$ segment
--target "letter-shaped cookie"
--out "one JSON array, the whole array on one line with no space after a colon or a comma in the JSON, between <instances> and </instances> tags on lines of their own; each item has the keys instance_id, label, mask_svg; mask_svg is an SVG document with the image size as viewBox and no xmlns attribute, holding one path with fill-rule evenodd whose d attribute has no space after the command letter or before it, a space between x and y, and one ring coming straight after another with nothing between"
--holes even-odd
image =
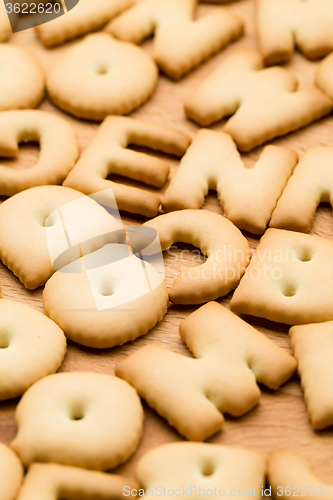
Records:
<instances>
[{"instance_id":1,"label":"letter-shaped cookie","mask_svg":"<svg viewBox=\"0 0 333 500\"><path fill-rule=\"evenodd\" d=\"M17 453L26 467L33 462L53 462L99 470L109 470L126 461L135 451L141 438L143 422L143 411L140 400L136 392L130 385L116 377L107 374L88 372L66 372L48 376L31 386L23 396L16 409L15 416L18 432L11 446Z\"/></svg>"},{"instance_id":2,"label":"letter-shaped cookie","mask_svg":"<svg viewBox=\"0 0 333 500\"><path fill-rule=\"evenodd\" d=\"M129 144L135 144L182 157L190 143L190 137L179 131L143 122L127 117L118 117L112 116L105 119L91 143L84 152L71 173L64 182L64 186L71 187L84 193L89 194L112 187L119 209L151 217L156 215L159 207L161 198L159 194L155 194L144 190L120 184L107 179L110 174L116 174L146 183L155 187L162 187L166 181L169 174L169 164L163 160L151 157L145 154L126 149Z\"/></svg>"},{"instance_id":3,"label":"letter-shaped cookie","mask_svg":"<svg viewBox=\"0 0 333 500\"><path fill-rule=\"evenodd\" d=\"M155 34L153 50L153 57L161 69L171 78L178 79L218 51L224 46L241 36L243 29L243 23L238 17L224 7L217 7L209 14L196 21L193 20L198 0L143 0L118 17L105 28L119 39L135 43L139 43L149 36Z\"/></svg>"},{"instance_id":4,"label":"letter-shaped cookie","mask_svg":"<svg viewBox=\"0 0 333 500\"><path fill-rule=\"evenodd\" d=\"M58 18L40 25L36 27L37 32L44 45L49 48L85 34L91 31L96 31L125 9L132 5L133 0L98 0L98 2L93 2L90 0L79 0L79 3L72 9Z\"/></svg>"},{"instance_id":5,"label":"letter-shaped cookie","mask_svg":"<svg viewBox=\"0 0 333 500\"><path fill-rule=\"evenodd\" d=\"M290 59L296 45L308 58L318 58L326 55L333 50L333 10L331 0L257 0L257 5L258 33L261 50L267 64L278 64L286 61Z\"/></svg>"},{"instance_id":6,"label":"letter-shaped cookie","mask_svg":"<svg viewBox=\"0 0 333 500\"><path fill-rule=\"evenodd\" d=\"M147 495L158 487L176 490L179 488L182 493L187 490L193 500L202 499L203 493L208 496L210 491L219 491L222 497L222 491L228 492L234 489L247 491L250 496L260 497L262 487L265 483L266 460L263 455L240 448L201 443L170 443L154 449L143 456L137 465L136 476L143 488L147 491ZM198 493L201 487L201 494Z\"/></svg>"},{"instance_id":7,"label":"letter-shaped cookie","mask_svg":"<svg viewBox=\"0 0 333 500\"><path fill-rule=\"evenodd\" d=\"M333 99L333 85L332 81L333 77L333 54L330 54L319 64L316 75L315 79L316 85L332 99Z\"/></svg>"},{"instance_id":8,"label":"letter-shaped cookie","mask_svg":"<svg viewBox=\"0 0 333 500\"><path fill-rule=\"evenodd\" d=\"M207 258L205 263L194 268L184 269L174 282L169 294L171 302L178 304L200 304L228 294L239 282L249 261L250 253L249 245L246 239L238 229L223 216L206 210L182 210L159 216L147 222L142 226L155 229L158 235L162 251L169 249L174 243L179 242L190 244L199 247L201 251Z\"/></svg>"},{"instance_id":9,"label":"letter-shaped cookie","mask_svg":"<svg viewBox=\"0 0 333 500\"><path fill-rule=\"evenodd\" d=\"M45 313L52 319L64 330L67 337L76 342L93 348L109 348L116 345L120 345L144 335L162 319L166 312L169 299L167 289L163 279L149 262L144 262L135 255L131 254L127 245L115 244L105 246L101 249L75 262L55 273L46 284L43 296Z\"/></svg>"},{"instance_id":10,"label":"letter-shaped cookie","mask_svg":"<svg viewBox=\"0 0 333 500\"><path fill-rule=\"evenodd\" d=\"M0 112L0 157L16 157L19 150L19 143L25 141L37 141L40 145L40 156L37 164L28 169L15 170L0 165L0 195L11 196L19 192L36 186L61 183L73 167L78 157L78 144L76 135L71 125L61 118L53 114L37 110L18 110Z\"/></svg>"},{"instance_id":11,"label":"letter-shaped cookie","mask_svg":"<svg viewBox=\"0 0 333 500\"><path fill-rule=\"evenodd\" d=\"M35 54L21 47L9 44L0 44L0 65L1 69L0 78L0 111L15 109L25 109L33 108L38 105L44 96L45 82L44 71Z\"/></svg>"},{"instance_id":12,"label":"letter-shaped cookie","mask_svg":"<svg viewBox=\"0 0 333 500\"><path fill-rule=\"evenodd\" d=\"M110 35L106 33L95 33L88 36L64 52L50 69L47 75L47 87L48 95L57 106L78 118L100 121L110 114L120 115L129 113L143 104L154 92L158 77L158 70L152 59L140 48L134 45L116 40Z\"/></svg>"},{"instance_id":13,"label":"letter-shaped cookie","mask_svg":"<svg viewBox=\"0 0 333 500\"><path fill-rule=\"evenodd\" d=\"M0 43L8 41L8 40L12 34L12 30L7 13L6 12L6 8L4 2L0 2Z\"/></svg>"},{"instance_id":14,"label":"letter-shaped cookie","mask_svg":"<svg viewBox=\"0 0 333 500\"><path fill-rule=\"evenodd\" d=\"M187 116L197 122L202 126L207 126L228 116L233 115L226 123L224 131L232 136L240 150L248 151L274 138L296 130L307 125L329 113L332 108L332 102L327 96L316 88L297 90L297 81L294 75L282 67L264 68L263 58L259 53L244 49L233 53L211 74L185 103L185 109Z\"/></svg>"},{"instance_id":15,"label":"letter-shaped cookie","mask_svg":"<svg viewBox=\"0 0 333 500\"><path fill-rule=\"evenodd\" d=\"M38 380L58 370L66 353L66 339L62 330L52 321L44 315L26 304L10 300L0 299L0 401L20 396L29 387Z\"/></svg>"},{"instance_id":16,"label":"letter-shaped cookie","mask_svg":"<svg viewBox=\"0 0 333 500\"><path fill-rule=\"evenodd\" d=\"M62 266L52 267L56 264L51 258L52 249L48 244L48 233L51 237L50 240L56 244L66 240L61 261L63 266L79 258L81 251L84 255L100 248L107 243L123 241L123 229L117 220L113 217L101 206L92 199L75 190L59 186L40 186L22 192L10 198L0 205L0 257L2 261L20 280L27 289L34 289L44 284L54 272ZM74 214L70 213L65 221L63 212L74 204ZM69 230L69 244L64 237Z\"/></svg>"},{"instance_id":17,"label":"letter-shaped cookie","mask_svg":"<svg viewBox=\"0 0 333 500\"><path fill-rule=\"evenodd\" d=\"M187 151L162 200L164 210L169 211L185 209L198 209L203 205L205 197L210 189L216 189L225 216L238 227L256 234L263 234L278 200L297 162L297 154L291 150L275 146L267 146L263 151L258 161L253 168L246 168L231 137L227 134L208 130L200 130Z\"/></svg>"},{"instance_id":18,"label":"letter-shaped cookie","mask_svg":"<svg viewBox=\"0 0 333 500\"><path fill-rule=\"evenodd\" d=\"M138 484L134 481L120 476L68 466L53 464L34 463L30 467L26 476L19 494L16 500L58 500L62 499L81 500L93 500L97 498L100 500L121 500L124 496L124 487L126 490L138 489Z\"/></svg>"},{"instance_id":19,"label":"letter-shaped cookie","mask_svg":"<svg viewBox=\"0 0 333 500\"><path fill-rule=\"evenodd\" d=\"M279 498L283 500L290 498L289 491L292 497L298 494L308 499L315 497L322 496L330 500L333 498L333 484L327 484L317 478L313 472L311 466L307 460L302 457L287 451L276 451L269 457L268 472L268 481L272 488L272 493L275 498Z\"/></svg>"},{"instance_id":20,"label":"letter-shaped cookie","mask_svg":"<svg viewBox=\"0 0 333 500\"><path fill-rule=\"evenodd\" d=\"M140 396L184 436L193 441L205 440L220 430L223 424L223 412L238 417L250 411L260 400L260 392L257 381L274 390L289 379L296 369L296 362L293 358L248 324L219 304L213 302L205 305L193 313L180 324L180 336L197 359L188 358L157 346L147 346L132 354L116 367L116 374L127 381L136 388Z\"/></svg>"},{"instance_id":21,"label":"letter-shaped cookie","mask_svg":"<svg viewBox=\"0 0 333 500\"><path fill-rule=\"evenodd\" d=\"M302 232L309 232L318 205L322 202L330 202L333 206L333 171L332 167L333 159L333 147L323 146L309 148L300 160L288 182L288 183L281 196L273 213L270 225L272 227Z\"/></svg>"},{"instance_id":22,"label":"letter-shaped cookie","mask_svg":"<svg viewBox=\"0 0 333 500\"><path fill-rule=\"evenodd\" d=\"M333 369L331 361L333 354L333 321L297 326L292 327L289 332L291 339L291 346L298 364L298 370L311 423L314 429L321 430L333 425Z\"/></svg>"},{"instance_id":23,"label":"letter-shaped cookie","mask_svg":"<svg viewBox=\"0 0 333 500\"><path fill-rule=\"evenodd\" d=\"M15 499L23 478L23 467L15 453L6 446L0 442L0 496L1 500L15 500Z\"/></svg>"},{"instance_id":24,"label":"letter-shaped cookie","mask_svg":"<svg viewBox=\"0 0 333 500\"><path fill-rule=\"evenodd\" d=\"M231 310L239 314L245 314L262 317L274 321L292 325L326 321L333 319L333 242L323 238L287 231L275 229L268 229L262 239L242 279L231 300Z\"/></svg>"}]
</instances>

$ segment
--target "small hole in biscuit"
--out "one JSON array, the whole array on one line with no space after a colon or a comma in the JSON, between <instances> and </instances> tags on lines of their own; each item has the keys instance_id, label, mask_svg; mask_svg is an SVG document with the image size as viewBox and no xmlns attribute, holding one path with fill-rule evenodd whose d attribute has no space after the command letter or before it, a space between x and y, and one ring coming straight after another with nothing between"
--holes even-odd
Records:
<instances>
[{"instance_id":1,"label":"small hole in biscuit","mask_svg":"<svg viewBox=\"0 0 333 500\"><path fill-rule=\"evenodd\" d=\"M292 297L296 295L297 291L296 287L295 285L291 283L288 283L283 286L282 291L283 295L287 297Z\"/></svg>"},{"instance_id":2,"label":"small hole in biscuit","mask_svg":"<svg viewBox=\"0 0 333 500\"><path fill-rule=\"evenodd\" d=\"M0 332L0 349L7 349L10 345L10 338L7 332Z\"/></svg>"},{"instance_id":3,"label":"small hole in biscuit","mask_svg":"<svg viewBox=\"0 0 333 500\"><path fill-rule=\"evenodd\" d=\"M96 74L99 75L105 75L109 73L109 69L104 65L100 65L96 70Z\"/></svg>"},{"instance_id":4,"label":"small hole in biscuit","mask_svg":"<svg viewBox=\"0 0 333 500\"><path fill-rule=\"evenodd\" d=\"M74 407L73 407L70 414L70 419L74 421L78 421L83 419L85 416L85 412L83 407L79 405L78 405Z\"/></svg>"},{"instance_id":5,"label":"small hole in biscuit","mask_svg":"<svg viewBox=\"0 0 333 500\"><path fill-rule=\"evenodd\" d=\"M110 284L109 283L105 283L107 284L104 284L100 292L100 295L103 296L111 296L115 293L114 292Z\"/></svg>"},{"instance_id":6,"label":"small hole in biscuit","mask_svg":"<svg viewBox=\"0 0 333 500\"><path fill-rule=\"evenodd\" d=\"M302 262L308 262L312 260L313 256L313 251L309 248L304 247L304 248L299 249L297 252L297 258Z\"/></svg>"},{"instance_id":7,"label":"small hole in biscuit","mask_svg":"<svg viewBox=\"0 0 333 500\"><path fill-rule=\"evenodd\" d=\"M213 475L215 470L213 464L210 462L206 462L203 467L202 471L202 475L206 477L208 477Z\"/></svg>"}]
</instances>

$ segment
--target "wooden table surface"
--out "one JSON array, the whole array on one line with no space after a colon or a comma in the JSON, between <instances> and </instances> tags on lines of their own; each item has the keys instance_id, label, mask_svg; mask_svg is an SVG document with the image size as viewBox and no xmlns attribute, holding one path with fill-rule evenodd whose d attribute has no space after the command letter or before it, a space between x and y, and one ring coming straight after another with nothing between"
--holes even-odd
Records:
<instances>
[{"instance_id":1,"label":"wooden table surface","mask_svg":"<svg viewBox=\"0 0 333 500\"><path fill-rule=\"evenodd\" d=\"M241 418L227 418L222 430L208 442L245 447L267 454L277 449L286 449L299 453L311 461L315 471L322 479L333 483L333 431L314 432L310 426L298 376L291 380L275 393L263 388L260 402L256 408ZM245 35L238 41L234 43L176 84L161 74L156 92L149 102L131 115L154 123L178 128L194 136L199 127L185 118L183 107L184 100L198 85L226 56L239 47L258 48L255 27L255 13L254 0L240 0L229 4L228 8L239 15L245 22ZM129 354L147 344L153 343L185 355L190 355L179 336L178 327L180 322L196 308L170 305L167 314L159 324L145 336L122 347L105 350L94 350L70 343L61 371L93 371L113 374L116 364ZM147 451L162 444L182 440L178 433L144 403L145 413L144 433L140 446L134 456L125 464L114 471L133 478L137 461ZM274 144L290 147L302 154L309 146L333 144L333 118L329 117L302 130L275 141ZM0 263L0 284L2 296L24 302L42 311L42 287L32 292L26 290L16 277ZM32 30L13 35L11 42L32 49L47 69L70 44L51 50L44 49ZM197 257L190 246L180 245L171 255L165 254L166 282L169 288L183 266L198 265ZM78 134L81 152L85 149L96 132L98 124L77 120L61 112L45 99L39 109L63 115L73 126ZM287 352L291 352L287 326L253 318L245 318ZM16 432L14 413L18 400L0 403L0 441L9 444ZM315 71L318 63L309 61L297 52L291 62L286 65L299 79L301 87L313 85ZM310 233L333 240L333 220L330 206L323 204L319 208ZM38 154L38 145L23 145L17 159L0 161L10 168L27 168L33 165ZM223 214L215 193L210 193L206 200L205 208ZM243 158L249 168L257 159L262 149L258 148ZM124 224L142 224L144 217L123 215ZM203 4L198 8L198 16L215 9L215 5ZM259 239L246 233L253 249L257 246ZM168 156L173 173L177 167L179 161ZM231 294L218 302L228 306ZM146 51L151 52L151 42L147 41L143 46ZM222 131L224 121L210 128Z\"/></svg>"}]
</instances>

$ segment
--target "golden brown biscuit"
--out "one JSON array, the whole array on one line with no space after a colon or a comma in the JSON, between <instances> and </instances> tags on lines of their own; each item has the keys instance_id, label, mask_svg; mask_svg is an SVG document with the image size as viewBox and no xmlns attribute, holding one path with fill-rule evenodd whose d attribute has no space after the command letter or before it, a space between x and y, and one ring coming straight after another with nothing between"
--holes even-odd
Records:
<instances>
[{"instance_id":1,"label":"golden brown biscuit","mask_svg":"<svg viewBox=\"0 0 333 500\"><path fill-rule=\"evenodd\" d=\"M326 146L310 147L301 158L286 186L280 198L272 215L270 227L272 227L302 232L309 232L318 206L321 202L331 202L333 205L333 172L332 168L333 154L333 147Z\"/></svg>"},{"instance_id":2,"label":"golden brown biscuit","mask_svg":"<svg viewBox=\"0 0 333 500\"><path fill-rule=\"evenodd\" d=\"M120 184L106 178L111 174L116 174L146 183L158 188L164 185L168 177L170 168L166 161L127 149L129 144L146 147L182 157L191 141L189 136L177 130L148 123L128 117L109 116L105 119L94 138L82 155L73 170L64 182L64 186L71 187L84 193L89 194L112 187L119 209L151 217L156 215L160 204L161 196L144 190Z\"/></svg>"},{"instance_id":3,"label":"golden brown biscuit","mask_svg":"<svg viewBox=\"0 0 333 500\"><path fill-rule=\"evenodd\" d=\"M37 32L44 45L49 48L90 32L100 28L121 12L133 4L133 0L98 0L98 2L89 0L80 0L78 4L64 15L56 19L40 25L36 27Z\"/></svg>"},{"instance_id":4,"label":"golden brown biscuit","mask_svg":"<svg viewBox=\"0 0 333 500\"><path fill-rule=\"evenodd\" d=\"M0 111L15 109L27 109L36 107L40 102L44 96L45 82L44 70L34 53L18 46L7 44L0 44L0 65L1 69L0 78Z\"/></svg>"},{"instance_id":5,"label":"golden brown biscuit","mask_svg":"<svg viewBox=\"0 0 333 500\"><path fill-rule=\"evenodd\" d=\"M215 444L189 443L170 443L151 450L142 457L137 465L136 476L148 496L151 491L163 491L163 487L173 490L178 497L190 495L192 499L198 500L204 496L214 496L213 493L222 496L231 496L236 489L240 497L242 489L257 497L261 495L261 489L265 482L266 461L263 455L240 448L221 446Z\"/></svg>"},{"instance_id":6,"label":"golden brown biscuit","mask_svg":"<svg viewBox=\"0 0 333 500\"><path fill-rule=\"evenodd\" d=\"M225 216L238 227L256 234L262 234L265 230L278 200L297 162L297 154L291 150L275 146L266 146L253 168L245 168L234 142L228 134L207 130L200 130L197 134L182 160L162 200L163 209L168 212L176 210L189 209L199 209L204 203L205 197L210 189L216 189Z\"/></svg>"},{"instance_id":7,"label":"golden brown biscuit","mask_svg":"<svg viewBox=\"0 0 333 500\"><path fill-rule=\"evenodd\" d=\"M66 339L63 332L57 325L44 315L26 304L12 300L0 299L0 400L18 397L38 380L57 371L61 364L66 353Z\"/></svg>"},{"instance_id":8,"label":"golden brown biscuit","mask_svg":"<svg viewBox=\"0 0 333 500\"><path fill-rule=\"evenodd\" d=\"M103 33L97 33L89 35L62 54L49 71L47 75L47 90L50 98L60 108L78 118L100 121L110 114L120 115L129 113L143 104L153 93L157 84L158 72L156 65L148 55L140 48L128 43L118 41L109 34Z\"/></svg>"},{"instance_id":9,"label":"golden brown biscuit","mask_svg":"<svg viewBox=\"0 0 333 500\"><path fill-rule=\"evenodd\" d=\"M293 325L327 321L333 319L332 303L333 299L333 242L323 238L287 231L275 229L268 229L262 239L242 279L231 300L231 310L239 314L247 314L261 317L274 321Z\"/></svg>"},{"instance_id":10,"label":"golden brown biscuit","mask_svg":"<svg viewBox=\"0 0 333 500\"><path fill-rule=\"evenodd\" d=\"M296 45L308 58L318 58L326 55L333 50L333 10L331 0L308 0L304 2L297 0L256 0L257 4L257 21L260 46L264 57L267 64L278 64L286 61L290 59Z\"/></svg>"},{"instance_id":11,"label":"golden brown biscuit","mask_svg":"<svg viewBox=\"0 0 333 500\"><path fill-rule=\"evenodd\" d=\"M72 189L59 186L40 186L19 193L2 203L0 207L0 257L2 261L20 280L27 289L34 289L43 285L56 270L79 258L81 254L85 255L100 248L107 243L123 241L124 231L118 220L112 216L92 198L86 197L81 193Z\"/></svg>"},{"instance_id":12,"label":"golden brown biscuit","mask_svg":"<svg viewBox=\"0 0 333 500\"><path fill-rule=\"evenodd\" d=\"M46 284L43 295L43 301L46 314L62 328L69 339L86 346L97 348L108 348L134 340L140 336L144 335L160 321L167 311L168 299L167 289L163 279L152 265L131 254L127 245L110 244L56 272Z\"/></svg>"},{"instance_id":13,"label":"golden brown biscuit","mask_svg":"<svg viewBox=\"0 0 333 500\"><path fill-rule=\"evenodd\" d=\"M21 191L37 186L52 184L60 184L65 178L74 165L79 155L77 137L71 125L62 118L50 113L37 110L0 111L0 156L11 158L17 156L20 142L37 141L40 145L40 155L36 164L30 168L17 170L0 166L0 195L11 196Z\"/></svg>"},{"instance_id":14,"label":"golden brown biscuit","mask_svg":"<svg viewBox=\"0 0 333 500\"><path fill-rule=\"evenodd\" d=\"M0 496L1 500L15 500L21 483L23 478L23 467L21 463L15 453L6 446L0 442Z\"/></svg>"},{"instance_id":15,"label":"golden brown biscuit","mask_svg":"<svg viewBox=\"0 0 333 500\"><path fill-rule=\"evenodd\" d=\"M12 30L6 10L5 4L4 2L0 2L0 43L5 42L7 42L12 34Z\"/></svg>"},{"instance_id":16,"label":"golden brown biscuit","mask_svg":"<svg viewBox=\"0 0 333 500\"><path fill-rule=\"evenodd\" d=\"M29 388L20 401L16 409L15 416L19 431L10 446L17 452L25 466L37 461L58 463L99 470L109 470L126 461L135 451L141 438L143 421L143 410L137 393L129 384L111 375L89 372L70 372L51 375L39 381Z\"/></svg>"},{"instance_id":17,"label":"golden brown biscuit","mask_svg":"<svg viewBox=\"0 0 333 500\"><path fill-rule=\"evenodd\" d=\"M224 420L222 413L228 413L235 417L243 415L252 409L260 400L260 390L255 382L259 382L274 390L289 379L296 369L296 360L248 324L214 301L203 306L180 323L180 336L197 359L193 359L177 354L159 346L146 346L128 357L116 366L116 374L134 386L142 398L184 436L189 440L200 441L207 439L221 429Z\"/></svg>"},{"instance_id":18,"label":"golden brown biscuit","mask_svg":"<svg viewBox=\"0 0 333 500\"><path fill-rule=\"evenodd\" d=\"M74 500L93 500L97 498L100 500L119 500L123 499L123 491L125 487L132 489L138 488L136 481L116 475L108 474L97 471L91 471L69 466L65 466L56 464L49 464L35 463L30 466L19 494L16 500L60 500L60 498Z\"/></svg>"},{"instance_id":19,"label":"golden brown biscuit","mask_svg":"<svg viewBox=\"0 0 333 500\"><path fill-rule=\"evenodd\" d=\"M142 227L156 229L162 251L169 249L176 242L188 243L200 248L201 252L207 257L206 262L199 266L182 270L179 277L175 281L169 293L170 301L176 304L200 304L228 294L233 289L237 286L249 262L250 252L248 241L236 227L223 216L206 210L182 210L162 215L145 223Z\"/></svg>"},{"instance_id":20,"label":"golden brown biscuit","mask_svg":"<svg viewBox=\"0 0 333 500\"><path fill-rule=\"evenodd\" d=\"M291 346L298 363L298 369L310 420L314 429L320 430L333 425L333 391L332 387L333 377L333 370L331 360L333 353L332 343L333 337L333 321L297 326L292 327L289 332L291 339Z\"/></svg>"},{"instance_id":21,"label":"golden brown biscuit","mask_svg":"<svg viewBox=\"0 0 333 500\"><path fill-rule=\"evenodd\" d=\"M119 39L134 43L140 43L146 38L154 34L153 56L159 67L171 78L179 79L184 75L232 41L240 37L243 31L243 23L238 17L224 7L216 7L213 12L197 20L193 20L198 0L144 0L138 3L109 23L106 29Z\"/></svg>"},{"instance_id":22,"label":"golden brown biscuit","mask_svg":"<svg viewBox=\"0 0 333 500\"><path fill-rule=\"evenodd\" d=\"M217 68L185 102L185 111L187 116L203 126L207 126L224 118L233 115L226 123L224 131L232 136L241 151L248 151L270 140L301 128L330 113L332 106L332 101L322 92L315 88L297 90L298 82L293 74L281 67L264 68L264 59L259 53L245 49L241 49L234 52L221 63Z\"/></svg>"},{"instance_id":23,"label":"golden brown biscuit","mask_svg":"<svg viewBox=\"0 0 333 500\"><path fill-rule=\"evenodd\" d=\"M273 498L285 500L298 496L308 499L315 497L322 496L331 500L333 496L332 493L333 486L320 481L314 474L309 463L303 458L293 453L286 451L276 451L269 457L268 472L268 481L272 488Z\"/></svg>"}]
</instances>

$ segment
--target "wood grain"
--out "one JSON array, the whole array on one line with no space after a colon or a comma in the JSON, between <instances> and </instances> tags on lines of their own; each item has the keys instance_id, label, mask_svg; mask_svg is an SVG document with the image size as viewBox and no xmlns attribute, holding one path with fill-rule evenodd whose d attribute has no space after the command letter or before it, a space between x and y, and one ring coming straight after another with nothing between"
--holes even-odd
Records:
<instances>
[{"instance_id":1,"label":"wood grain","mask_svg":"<svg viewBox=\"0 0 333 500\"><path fill-rule=\"evenodd\" d=\"M223 430L208 442L232 445L239 445L268 454L277 449L285 449L298 452L311 461L317 474L324 480L333 482L333 431L314 432L310 426L298 377L296 376L275 393L263 388L261 402L253 411L239 419L227 418ZM159 124L175 127L194 135L198 128L195 124L187 120L183 111L183 101L213 69L236 47L258 48L255 32L255 9L253 0L240 0L227 6L244 20L246 27L245 36L224 50L179 82L175 83L161 75L156 92L150 101L132 115ZM149 343L160 345L185 355L190 356L178 333L178 324L195 308L170 306L164 320L145 336L120 348L102 351L84 348L69 342L68 351L61 371L89 370L114 374L115 365L128 354ZM148 450L161 444L182 439L162 418L145 406L145 425L143 438L140 447L131 460L116 471L133 478L136 462ZM333 118L329 117L302 130L275 141L274 144L294 148L300 155L312 145L330 145L333 141ZM25 302L42 311L42 288L32 292L27 291L6 267L0 264L0 283L3 298L10 298ZM31 48L47 69L70 44L53 50L45 50L32 30L13 35L12 43ZM169 288L183 266L198 265L194 262L191 247L180 245L178 249L165 256L166 281ZM81 152L85 149L96 132L98 125L89 122L79 121L60 112L46 98L39 108L64 116L74 127L78 135ZM287 327L259 319L247 318L249 322L284 349L291 351ZM299 79L301 87L312 86L318 62L310 62L297 52L291 62L286 65ZM8 444L16 434L14 412L17 400L0 403L0 440ZM318 211L310 233L333 239L333 220L330 205L322 205ZM1 163L11 168L27 168L32 165L38 154L38 146L29 144L21 149L18 159ZM223 213L214 193L209 193L204 207L219 213ZM244 157L245 164L250 167L259 156L261 149L259 148ZM144 217L123 215L123 221L128 224L139 224L145 221ZM215 9L214 5L205 4L200 6L198 16ZM246 234L253 249L258 243L258 238ZM178 165L176 158L168 157L173 173ZM224 121L210 128L222 131ZM144 44L145 51L151 52L151 41ZM230 300L229 296L219 301L227 306Z\"/></svg>"}]
</instances>

